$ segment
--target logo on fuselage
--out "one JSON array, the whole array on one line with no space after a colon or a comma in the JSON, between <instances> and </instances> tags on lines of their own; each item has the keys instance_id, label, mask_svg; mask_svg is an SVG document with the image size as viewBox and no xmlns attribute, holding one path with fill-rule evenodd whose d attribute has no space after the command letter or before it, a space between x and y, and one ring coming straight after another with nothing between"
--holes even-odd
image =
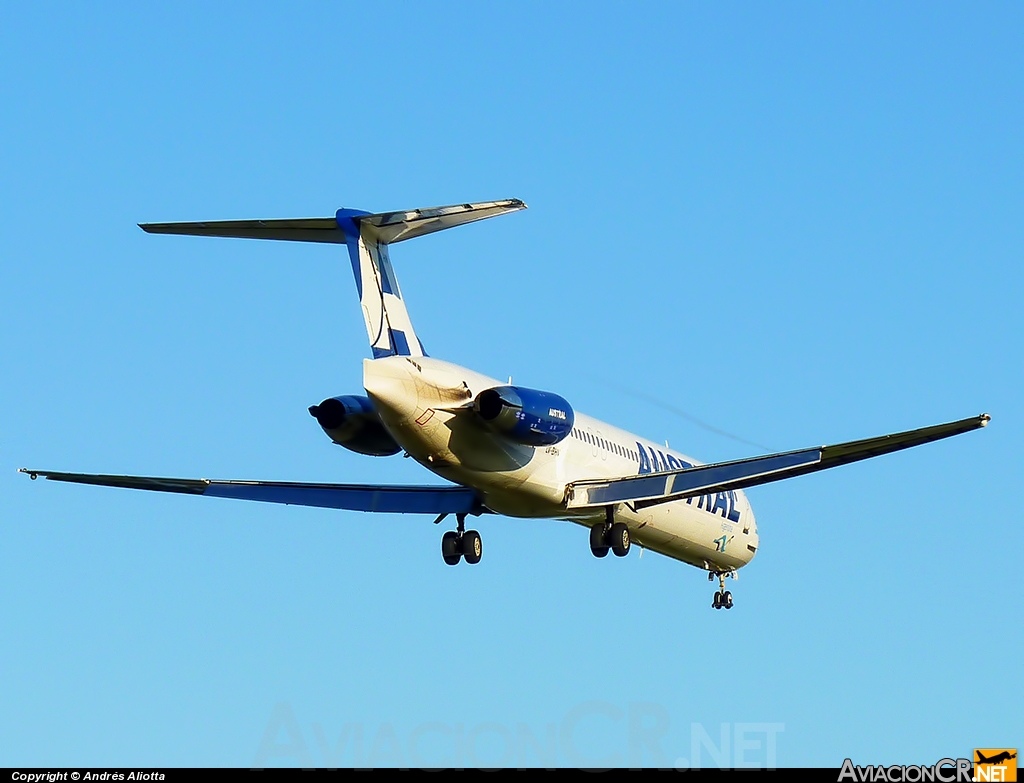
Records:
<instances>
[{"instance_id":1,"label":"logo on fuselage","mask_svg":"<svg viewBox=\"0 0 1024 783\"><path fill-rule=\"evenodd\" d=\"M694 467L692 464L671 454L667 455L652 447L645 447L642 443L636 442L637 449L639 454L639 464L638 475L684 469ZM734 522L739 522L741 513L738 507L736 492L730 491L713 493L696 497L687 498L686 502L692 506L696 500L697 507L711 513L719 514L724 518Z\"/></svg>"}]
</instances>

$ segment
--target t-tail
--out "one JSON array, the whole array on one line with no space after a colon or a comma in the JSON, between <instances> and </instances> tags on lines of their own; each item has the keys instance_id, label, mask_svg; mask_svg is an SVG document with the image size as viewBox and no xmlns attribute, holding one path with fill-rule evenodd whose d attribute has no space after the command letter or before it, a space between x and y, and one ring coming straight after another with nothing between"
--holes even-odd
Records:
<instances>
[{"instance_id":1,"label":"t-tail","mask_svg":"<svg viewBox=\"0 0 1024 783\"><path fill-rule=\"evenodd\" d=\"M526 208L525 204L516 198L500 201L484 202L383 213L372 213L351 209L339 209L334 217L326 218L139 224L148 233L248 238L345 244L348 249L373 358L396 355L411 356L426 355L422 344L415 332L390 259L388 247L392 244L445 229Z\"/></svg>"}]
</instances>

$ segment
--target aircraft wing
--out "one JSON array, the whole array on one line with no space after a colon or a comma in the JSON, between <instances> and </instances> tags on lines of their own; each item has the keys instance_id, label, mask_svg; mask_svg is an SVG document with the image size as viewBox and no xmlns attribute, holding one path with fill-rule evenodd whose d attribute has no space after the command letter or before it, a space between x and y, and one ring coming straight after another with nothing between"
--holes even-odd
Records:
<instances>
[{"instance_id":1,"label":"aircraft wing","mask_svg":"<svg viewBox=\"0 0 1024 783\"><path fill-rule=\"evenodd\" d=\"M473 488L457 486L392 486L250 481L230 481L68 473L32 470L21 467L20 471L34 479L41 475L48 480L266 502L369 512L441 514L452 513L480 513L485 510Z\"/></svg>"},{"instance_id":2,"label":"aircraft wing","mask_svg":"<svg viewBox=\"0 0 1024 783\"><path fill-rule=\"evenodd\" d=\"M576 481L567 486L566 503L568 508L583 508L628 502L639 508L716 492L741 489L818 471L943 439L986 426L990 419L988 413L976 417L895 434L838 444L657 473L611 479Z\"/></svg>"}]
</instances>

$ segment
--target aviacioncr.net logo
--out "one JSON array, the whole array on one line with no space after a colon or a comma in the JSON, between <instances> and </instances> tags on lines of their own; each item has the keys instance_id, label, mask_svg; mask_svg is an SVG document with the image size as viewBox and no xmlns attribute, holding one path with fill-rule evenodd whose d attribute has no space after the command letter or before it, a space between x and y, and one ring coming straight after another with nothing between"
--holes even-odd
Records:
<instances>
[{"instance_id":1,"label":"aviacioncr.net logo","mask_svg":"<svg viewBox=\"0 0 1024 783\"><path fill-rule=\"evenodd\" d=\"M897 765L885 766L881 765L855 766L848 757L843 763L838 779L839 783L846 781L857 783L968 783L973 780L971 759L961 758L957 759L945 758L930 766L914 765Z\"/></svg>"}]
</instances>

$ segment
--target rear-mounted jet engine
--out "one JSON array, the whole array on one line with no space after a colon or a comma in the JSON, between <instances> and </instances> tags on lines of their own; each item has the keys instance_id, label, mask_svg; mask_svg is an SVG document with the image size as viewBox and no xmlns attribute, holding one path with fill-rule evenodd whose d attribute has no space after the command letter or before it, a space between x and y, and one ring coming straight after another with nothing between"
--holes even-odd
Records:
<instances>
[{"instance_id":1,"label":"rear-mounted jet engine","mask_svg":"<svg viewBox=\"0 0 1024 783\"><path fill-rule=\"evenodd\" d=\"M374 456L388 456L398 453L401 449L384 427L369 398L358 395L348 395L326 399L318 405L309 407L309 412L317 421L333 442L357 453Z\"/></svg>"},{"instance_id":2,"label":"rear-mounted jet engine","mask_svg":"<svg viewBox=\"0 0 1024 783\"><path fill-rule=\"evenodd\" d=\"M474 403L474 412L488 427L517 443L532 446L544 446L558 443L571 433L574 422L574 413L568 402L557 394L513 386L502 386L484 390L478 395Z\"/></svg>"}]
</instances>

